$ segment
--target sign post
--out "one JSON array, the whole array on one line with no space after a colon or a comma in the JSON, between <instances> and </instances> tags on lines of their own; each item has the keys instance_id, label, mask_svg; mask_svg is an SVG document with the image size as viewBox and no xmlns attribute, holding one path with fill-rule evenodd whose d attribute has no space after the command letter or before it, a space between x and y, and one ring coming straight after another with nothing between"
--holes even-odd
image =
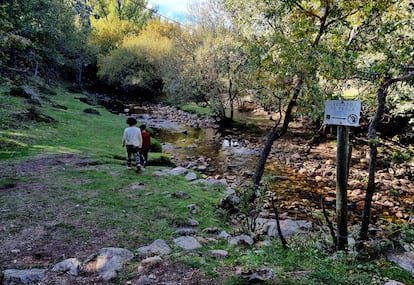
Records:
<instances>
[{"instance_id":1,"label":"sign post","mask_svg":"<svg viewBox=\"0 0 414 285\"><path fill-rule=\"evenodd\" d=\"M337 228L337 246L338 250L346 250L348 243L348 237L347 222L348 218L347 205L347 194L348 168L350 156L349 139L349 126L358 126L360 117L361 103L360 101L341 100L329 100L325 102L325 108L324 123L326 124L337 125L337 145L336 168L336 206Z\"/></svg>"}]
</instances>

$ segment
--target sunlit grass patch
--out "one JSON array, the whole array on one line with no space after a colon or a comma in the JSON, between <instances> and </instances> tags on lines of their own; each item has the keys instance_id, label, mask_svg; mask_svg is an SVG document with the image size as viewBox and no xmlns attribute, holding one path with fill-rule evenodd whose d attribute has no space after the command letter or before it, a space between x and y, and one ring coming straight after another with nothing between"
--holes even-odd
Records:
<instances>
[{"instance_id":1,"label":"sunlit grass patch","mask_svg":"<svg viewBox=\"0 0 414 285\"><path fill-rule=\"evenodd\" d=\"M194 104L186 104L188 105L183 105L182 104L181 109L185 111L194 113L202 115L210 115L211 113L211 111L209 107L205 107Z\"/></svg>"}]
</instances>

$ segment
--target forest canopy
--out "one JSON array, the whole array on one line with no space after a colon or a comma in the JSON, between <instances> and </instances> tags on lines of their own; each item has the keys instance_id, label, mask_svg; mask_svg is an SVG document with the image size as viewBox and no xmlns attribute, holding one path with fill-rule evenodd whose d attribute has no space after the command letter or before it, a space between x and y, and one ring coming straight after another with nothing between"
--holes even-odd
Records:
<instances>
[{"instance_id":1,"label":"forest canopy","mask_svg":"<svg viewBox=\"0 0 414 285\"><path fill-rule=\"evenodd\" d=\"M26 75L49 79L68 80L79 86L102 86L110 92L126 93L137 98L164 97L173 102L191 102L208 106L217 118L233 120L233 110L252 100L270 111L281 111L299 86L301 100L297 100L298 108L294 115L308 119L315 127L321 124L325 99L346 98L361 99L367 107L367 114L373 111L377 87L388 78L403 76L414 68L413 4L410 0L356 1L345 0L337 1L249 1L216 0L190 3L186 23L172 22L156 13L145 0L10 0L0 4L0 74L4 79L22 80ZM391 121L403 122L411 131L414 124L413 82L412 78L391 86L387 100L387 114Z\"/></svg>"}]
</instances>

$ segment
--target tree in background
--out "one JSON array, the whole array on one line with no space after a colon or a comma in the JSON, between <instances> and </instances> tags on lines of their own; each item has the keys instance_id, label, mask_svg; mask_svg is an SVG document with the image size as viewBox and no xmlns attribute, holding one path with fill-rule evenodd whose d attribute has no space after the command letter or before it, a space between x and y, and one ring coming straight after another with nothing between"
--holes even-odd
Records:
<instances>
[{"instance_id":1,"label":"tree in background","mask_svg":"<svg viewBox=\"0 0 414 285\"><path fill-rule=\"evenodd\" d=\"M146 9L147 1L143 0L88 0L88 4L91 8L91 19L92 32L89 43L98 48L98 53L104 55L108 54L111 50L116 49L122 42L125 37L134 35L138 35L146 23L153 16L153 11Z\"/></svg>"},{"instance_id":2,"label":"tree in background","mask_svg":"<svg viewBox=\"0 0 414 285\"><path fill-rule=\"evenodd\" d=\"M162 93L163 86L162 75L162 69L161 67L171 51L172 45L169 35L175 28L174 24L161 22L159 18L151 19L138 36L132 35L125 37L118 47L110 51L109 54L101 56L98 60L98 68L99 66L98 76L110 85L115 86L120 86L125 92L143 91L147 94L142 94L149 98Z\"/></svg>"},{"instance_id":3,"label":"tree in background","mask_svg":"<svg viewBox=\"0 0 414 285\"><path fill-rule=\"evenodd\" d=\"M192 3L190 16L191 26L184 27L180 36L175 39L175 45L180 52L176 53L175 62L179 63L174 74L166 78L167 83L166 90L168 95L176 98L178 93L191 101L209 106L211 111L220 121L233 120L234 111L236 102L243 92L245 88L248 57L243 45L238 39L237 35L227 24L227 19L221 1L217 0L204 3Z\"/></svg>"},{"instance_id":4,"label":"tree in background","mask_svg":"<svg viewBox=\"0 0 414 285\"><path fill-rule=\"evenodd\" d=\"M143 26L153 15L153 11L147 9L148 1L144 0L86 0L87 4L92 8L93 14L92 14L95 19L103 19L116 18L120 20L124 20L132 23L139 28Z\"/></svg>"},{"instance_id":5,"label":"tree in background","mask_svg":"<svg viewBox=\"0 0 414 285\"><path fill-rule=\"evenodd\" d=\"M1 62L3 71L13 72L22 75L33 75L48 78L59 76L61 68L71 64L79 55L75 50L83 50L82 47L85 43L80 35L79 30L75 23L74 10L63 0L34 0L24 1L10 0L0 5L0 12L2 19L0 44L2 56Z\"/></svg>"},{"instance_id":6,"label":"tree in background","mask_svg":"<svg viewBox=\"0 0 414 285\"><path fill-rule=\"evenodd\" d=\"M163 73L164 89L163 91L169 100L179 104L183 102L195 102L197 103L204 102L203 96L198 96L199 94L195 84L193 87L192 75L195 73L201 71L195 69L196 56L195 51L202 43L205 38L203 34L196 30L193 30L187 27L179 27L171 38L173 46L170 55L166 60L162 66Z\"/></svg>"},{"instance_id":7,"label":"tree in background","mask_svg":"<svg viewBox=\"0 0 414 285\"><path fill-rule=\"evenodd\" d=\"M122 42L127 36L134 35L138 34L138 28L132 23L126 20L123 20L116 17L109 16L109 17L97 19L92 18L92 32L89 38L89 44L94 47L98 55L106 55L120 46Z\"/></svg>"}]
</instances>

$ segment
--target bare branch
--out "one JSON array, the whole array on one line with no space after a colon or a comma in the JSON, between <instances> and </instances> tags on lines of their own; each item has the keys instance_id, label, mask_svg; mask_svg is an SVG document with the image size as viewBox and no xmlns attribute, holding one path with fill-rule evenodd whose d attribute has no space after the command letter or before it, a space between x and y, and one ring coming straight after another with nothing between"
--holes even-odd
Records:
<instances>
[{"instance_id":1,"label":"bare branch","mask_svg":"<svg viewBox=\"0 0 414 285\"><path fill-rule=\"evenodd\" d=\"M358 9L356 9L352 11L347 14L343 15L342 17L336 18L333 19L326 23L326 27L328 27L333 24L339 21L343 21L344 20L350 16L356 14L358 11Z\"/></svg>"},{"instance_id":2,"label":"bare branch","mask_svg":"<svg viewBox=\"0 0 414 285\"><path fill-rule=\"evenodd\" d=\"M314 13L310 13L312 12L308 10L303 7L299 2L300 1L294 1L294 4L302 11L307 15L310 16L312 16L319 19L320 20L322 20L323 17L321 17L318 15Z\"/></svg>"},{"instance_id":3,"label":"bare branch","mask_svg":"<svg viewBox=\"0 0 414 285\"><path fill-rule=\"evenodd\" d=\"M395 78L392 78L386 81L384 85L384 88L386 88L395 83L398 82L406 81L412 79L410 78L414 78L414 71L412 71L407 74L403 76Z\"/></svg>"}]
</instances>

